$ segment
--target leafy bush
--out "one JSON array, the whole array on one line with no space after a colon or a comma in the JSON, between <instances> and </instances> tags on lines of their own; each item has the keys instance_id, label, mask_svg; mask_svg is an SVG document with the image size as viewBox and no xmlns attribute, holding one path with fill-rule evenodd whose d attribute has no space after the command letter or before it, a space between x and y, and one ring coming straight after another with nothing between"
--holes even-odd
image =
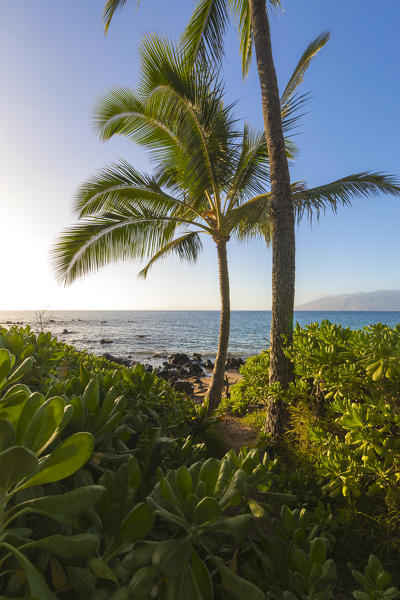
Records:
<instances>
[{"instance_id":1,"label":"leafy bush","mask_svg":"<svg viewBox=\"0 0 400 600\"><path fill-rule=\"evenodd\" d=\"M362 403L339 394L328 396L333 389L333 375L328 393L321 375L300 377L286 396L293 415L298 402L306 403L313 419L303 416L302 436L307 436L309 459L307 465L291 465L284 456L272 458L258 449L230 451L220 460L208 456L201 438L216 417L207 415L207 405L197 409L153 373L147 373L140 364L132 370L75 350L44 333L36 336L27 328L0 331L0 598L119 600L138 599L257 600L326 600L339 597L335 563L343 570L343 561L335 553L342 526L335 508L335 476L331 468L323 472L324 454L334 457L335 443L350 447L343 461L353 452L355 484L367 498L374 483L387 502L395 503L396 461L396 401L391 379L371 376L374 385L385 386L388 397L374 406L371 394ZM395 598L398 592L377 558L371 557L363 573L350 566L359 588L353 594L354 598ZM260 373L268 363L267 354L246 364L246 403L255 408L262 392L282 394L281 390L265 387ZM324 409L318 413L313 397L317 378ZM380 455L376 447L383 435L387 439ZM376 456L369 464L361 457L373 451ZM332 507L323 498L333 492ZM257 394L257 402L251 402L251 393ZM292 440L299 438L299 431L292 433ZM254 371L261 376L250 382ZM354 488L348 497L354 501Z\"/></svg>"},{"instance_id":2,"label":"leafy bush","mask_svg":"<svg viewBox=\"0 0 400 600\"><path fill-rule=\"evenodd\" d=\"M268 397L269 373L269 352L265 351L259 355L249 358L243 366L238 369L243 378L231 388L231 397L222 401L221 406L221 410L228 409L238 415L242 415L249 411L256 410L266 404Z\"/></svg>"}]
</instances>

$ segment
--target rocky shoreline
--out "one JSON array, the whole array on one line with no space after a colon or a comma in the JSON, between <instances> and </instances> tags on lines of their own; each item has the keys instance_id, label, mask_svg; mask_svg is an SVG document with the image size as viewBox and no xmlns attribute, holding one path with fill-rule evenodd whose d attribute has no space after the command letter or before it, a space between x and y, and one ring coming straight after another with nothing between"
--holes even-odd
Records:
<instances>
[{"instance_id":1,"label":"rocky shoreline","mask_svg":"<svg viewBox=\"0 0 400 600\"><path fill-rule=\"evenodd\" d=\"M155 369L152 365L148 364L144 365L147 371L151 371L156 370L158 376L166 380L177 390L193 396L196 391L206 388L206 383L214 367L214 363L209 359L204 360L200 354L195 353L190 356L184 353L175 353L170 355L155 355L151 358L166 358L162 366ZM226 361L225 371L229 371L238 372L239 368L246 363L241 357L228 357ZM110 361L129 367L137 364L137 361L125 358L117 357L109 353L104 353L103 357Z\"/></svg>"}]
</instances>

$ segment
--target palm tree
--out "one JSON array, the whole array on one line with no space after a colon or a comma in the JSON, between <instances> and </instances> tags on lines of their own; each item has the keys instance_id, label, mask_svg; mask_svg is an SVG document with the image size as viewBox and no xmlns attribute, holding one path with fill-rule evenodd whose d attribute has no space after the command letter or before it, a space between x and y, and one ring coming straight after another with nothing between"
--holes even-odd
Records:
<instances>
[{"instance_id":1,"label":"palm tree","mask_svg":"<svg viewBox=\"0 0 400 600\"><path fill-rule=\"evenodd\" d=\"M284 337L289 343L292 337L295 282L295 213L291 195L290 178L282 124L279 92L272 52L269 21L266 6L267 0L199 0L196 6L192 17L181 39L188 59L194 61L199 57L218 62L223 54L223 39L229 16L230 8L238 22L243 75L248 72L254 42L261 90L262 107L271 181L271 211L270 215L272 232L272 312L270 342L271 359L270 364L270 383L279 382L283 388L287 387L293 376L292 364L283 351ZM125 6L126 0L107 0L103 14L106 31L116 11ZM280 7L280 0L268 0L268 4L276 8Z\"/></svg>"},{"instance_id":2,"label":"palm tree","mask_svg":"<svg viewBox=\"0 0 400 600\"><path fill-rule=\"evenodd\" d=\"M95 112L95 121L101 139L105 140L116 134L123 134L151 151L156 169L155 176L140 173L125 161L109 166L81 186L76 197L75 210L80 222L63 233L53 250L53 260L59 280L67 284L113 261L150 257L148 264L140 272L144 278L153 264L170 254L176 254L182 259L195 262L202 247L201 235L208 234L216 245L218 261L221 302L221 319L217 354L208 395L210 411L217 406L222 392L229 335L230 309L227 244L243 217L256 222L258 209L264 210L264 191L268 181L267 152L264 134L253 132L246 124L240 135L236 130L230 107L223 104L223 90L212 68L191 68L176 49L156 36L145 39L141 52L142 74L137 93L129 89L113 89L100 101Z\"/></svg>"}]
</instances>

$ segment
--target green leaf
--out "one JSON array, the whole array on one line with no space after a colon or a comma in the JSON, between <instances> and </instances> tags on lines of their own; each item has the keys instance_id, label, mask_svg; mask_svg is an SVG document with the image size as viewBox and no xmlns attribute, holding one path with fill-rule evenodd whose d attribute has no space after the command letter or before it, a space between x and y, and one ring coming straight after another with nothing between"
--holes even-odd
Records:
<instances>
[{"instance_id":1,"label":"green leaf","mask_svg":"<svg viewBox=\"0 0 400 600\"><path fill-rule=\"evenodd\" d=\"M221 516L222 511L220 506L215 498L211 497L205 497L196 506L193 511L193 516L194 522L198 524L202 524L208 521L214 520Z\"/></svg>"},{"instance_id":2,"label":"green leaf","mask_svg":"<svg viewBox=\"0 0 400 600\"><path fill-rule=\"evenodd\" d=\"M204 528L216 533L221 533L232 536L238 541L242 540L248 528L254 521L252 515L246 514L242 515L238 515L231 517L221 517L203 525Z\"/></svg>"},{"instance_id":3,"label":"green leaf","mask_svg":"<svg viewBox=\"0 0 400 600\"><path fill-rule=\"evenodd\" d=\"M72 435L55 448L49 456L40 463L40 467L36 474L25 483L20 489L26 488L47 483L58 481L67 477L74 473L84 465L93 453L94 439L91 434L84 432Z\"/></svg>"},{"instance_id":4,"label":"green leaf","mask_svg":"<svg viewBox=\"0 0 400 600\"><path fill-rule=\"evenodd\" d=\"M7 385L14 383L23 377L27 373L32 369L34 362L33 357L28 357L12 372L7 381Z\"/></svg>"},{"instance_id":5,"label":"green leaf","mask_svg":"<svg viewBox=\"0 0 400 600\"><path fill-rule=\"evenodd\" d=\"M0 451L4 450L10 447L15 446L15 431L13 425L9 421L4 419L0 419Z\"/></svg>"},{"instance_id":6,"label":"green leaf","mask_svg":"<svg viewBox=\"0 0 400 600\"><path fill-rule=\"evenodd\" d=\"M5 491L9 490L17 483L28 476L38 468L39 464L38 460L35 454L28 449L21 446L14 446L5 450L0 453L0 489Z\"/></svg>"},{"instance_id":7,"label":"green leaf","mask_svg":"<svg viewBox=\"0 0 400 600\"><path fill-rule=\"evenodd\" d=\"M231 591L238 600L265 600L264 594L259 588L249 581L246 580L233 573L220 558L214 556L213 559L227 589Z\"/></svg>"},{"instance_id":8,"label":"green leaf","mask_svg":"<svg viewBox=\"0 0 400 600\"><path fill-rule=\"evenodd\" d=\"M99 385L97 380L91 379L87 385L84 391L82 398L84 406L86 406L88 411L96 415L98 411L99 401Z\"/></svg>"},{"instance_id":9,"label":"green leaf","mask_svg":"<svg viewBox=\"0 0 400 600\"><path fill-rule=\"evenodd\" d=\"M144 566L139 569L134 575L131 579L128 586L130 594L129 598L137 600L147 600L150 596L151 591L158 573L157 569L152 566Z\"/></svg>"},{"instance_id":10,"label":"green leaf","mask_svg":"<svg viewBox=\"0 0 400 600\"><path fill-rule=\"evenodd\" d=\"M216 483L217 482L220 468L220 461L214 458L208 458L203 464L200 471L199 477L199 481L204 481L206 485L207 491L207 495L211 496L213 494Z\"/></svg>"},{"instance_id":11,"label":"green leaf","mask_svg":"<svg viewBox=\"0 0 400 600\"><path fill-rule=\"evenodd\" d=\"M204 600L213 600L214 596L213 592L213 588L211 576L204 562L200 558L192 547L192 572L195 583L199 589Z\"/></svg>"},{"instance_id":12,"label":"green leaf","mask_svg":"<svg viewBox=\"0 0 400 600\"><path fill-rule=\"evenodd\" d=\"M0 351L0 385L4 378L6 378L10 371L12 367L11 355L9 351L5 348L1 348Z\"/></svg>"},{"instance_id":13,"label":"green leaf","mask_svg":"<svg viewBox=\"0 0 400 600\"><path fill-rule=\"evenodd\" d=\"M114 582L118 588L119 584L118 581L114 573L110 567L102 560L96 557L90 558L90 567L96 576L102 579L105 579Z\"/></svg>"},{"instance_id":14,"label":"green leaf","mask_svg":"<svg viewBox=\"0 0 400 600\"><path fill-rule=\"evenodd\" d=\"M6 543L2 543L1 545L14 555L18 561L23 571L28 584L31 595L36 596L41 600L57 600L56 596L51 591L48 587L42 575L24 555L18 550L12 546Z\"/></svg>"},{"instance_id":15,"label":"green leaf","mask_svg":"<svg viewBox=\"0 0 400 600\"><path fill-rule=\"evenodd\" d=\"M81 534L65 536L56 534L29 544L29 546L33 546L43 548L49 552L67 559L84 556L92 556L96 553L99 542L97 536L90 534L84 533Z\"/></svg>"},{"instance_id":16,"label":"green leaf","mask_svg":"<svg viewBox=\"0 0 400 600\"><path fill-rule=\"evenodd\" d=\"M27 425L21 439L21 445L28 447L35 453L40 454L45 448L60 424L64 415L64 403L61 397L53 397L44 402L36 411ZM25 405L23 413L29 403L29 399Z\"/></svg>"},{"instance_id":17,"label":"green leaf","mask_svg":"<svg viewBox=\"0 0 400 600\"><path fill-rule=\"evenodd\" d=\"M153 528L155 520L154 519L153 513L146 503L141 503L134 506L122 522L114 545L115 548L120 548L127 544L136 542L147 536Z\"/></svg>"},{"instance_id":18,"label":"green leaf","mask_svg":"<svg viewBox=\"0 0 400 600\"><path fill-rule=\"evenodd\" d=\"M152 565L168 576L174 576L179 574L185 567L188 561L188 555L192 540L191 536L186 536L182 538L168 540L159 543L154 552L152 558Z\"/></svg>"},{"instance_id":19,"label":"green leaf","mask_svg":"<svg viewBox=\"0 0 400 600\"><path fill-rule=\"evenodd\" d=\"M192 494L193 486L192 478L188 468L182 465L176 472L176 483L181 494L185 501L187 497L191 492Z\"/></svg>"},{"instance_id":20,"label":"green leaf","mask_svg":"<svg viewBox=\"0 0 400 600\"><path fill-rule=\"evenodd\" d=\"M94 505L103 494L105 490L104 486L96 485L90 485L78 488L66 493L38 498L24 502L19 505L19 509L24 508L28 508L35 509L49 513L60 513L70 515L78 515L88 508Z\"/></svg>"}]
</instances>

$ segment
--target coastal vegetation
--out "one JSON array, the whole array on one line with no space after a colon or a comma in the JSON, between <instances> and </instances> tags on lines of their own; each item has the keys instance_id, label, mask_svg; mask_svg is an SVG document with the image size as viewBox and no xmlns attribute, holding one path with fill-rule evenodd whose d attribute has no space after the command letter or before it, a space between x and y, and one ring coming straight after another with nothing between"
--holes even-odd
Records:
<instances>
[{"instance_id":1,"label":"coastal vegetation","mask_svg":"<svg viewBox=\"0 0 400 600\"><path fill-rule=\"evenodd\" d=\"M310 599L367 600L398 598L399 522L399 414L398 405L400 329L377 325L355 332L326 322L295 330L291 355L297 376L287 392L273 385L266 395L279 395L289 409L291 423L280 445L269 450L269 439L261 434L257 448L215 454L207 431L213 427L205 412L140 365L130 369L69 347L47 333L34 334L29 328L0 329L0 429L1 433L0 474L1 495L0 598L149 600L155 599L278 600ZM255 380L251 372L265 376L268 353L249 363L243 382L252 385ZM247 411L259 410L251 391L247 386Z\"/></svg>"}]
</instances>

